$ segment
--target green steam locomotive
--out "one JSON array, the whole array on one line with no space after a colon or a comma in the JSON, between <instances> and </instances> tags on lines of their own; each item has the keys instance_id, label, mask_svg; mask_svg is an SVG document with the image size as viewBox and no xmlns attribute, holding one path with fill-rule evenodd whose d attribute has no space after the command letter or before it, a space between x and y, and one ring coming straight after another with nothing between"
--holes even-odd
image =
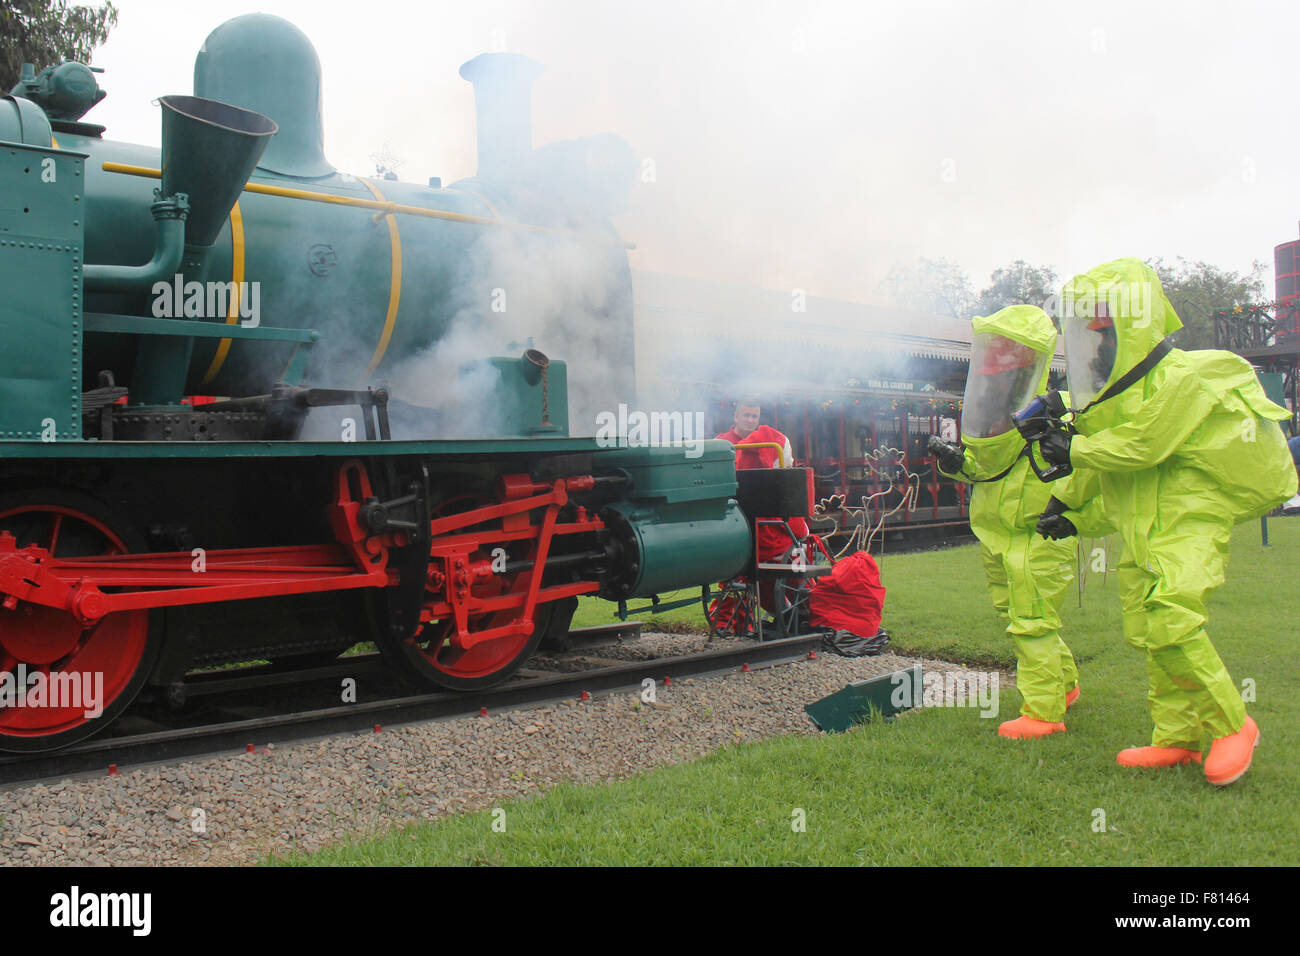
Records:
<instances>
[{"instance_id":1,"label":"green steam locomotive","mask_svg":"<svg viewBox=\"0 0 1300 956\"><path fill-rule=\"evenodd\" d=\"M228 21L209 35L196 59L194 96L163 96L161 149L112 142L82 116L104 95L92 70L76 62L28 69L0 110L0 751L58 749L103 729L144 689L181 698L193 671L238 661L319 662L369 639L412 678L450 689L478 689L508 679L544 640L566 634L580 594L621 600L731 577L753 560L752 521L739 507L730 445L630 447L571 435L570 391L611 408L631 395L631 293L625 246L608 220L631 180L631 149L610 135L532 149L529 104L536 63L512 54L482 54L460 70L476 86L479 174L445 188L340 173L323 154L320 63L307 37L279 18L254 14ZM535 346L564 336L598 345L599 360L577 370Z\"/></svg>"}]
</instances>

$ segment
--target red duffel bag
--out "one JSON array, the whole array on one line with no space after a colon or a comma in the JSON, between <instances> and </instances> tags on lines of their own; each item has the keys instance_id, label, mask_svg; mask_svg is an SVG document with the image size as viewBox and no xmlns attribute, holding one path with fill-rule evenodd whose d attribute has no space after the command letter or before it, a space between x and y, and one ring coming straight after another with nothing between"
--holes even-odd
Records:
<instances>
[{"instance_id":1,"label":"red duffel bag","mask_svg":"<svg viewBox=\"0 0 1300 956\"><path fill-rule=\"evenodd\" d=\"M831 574L815 579L811 583L810 606L810 623L814 626L845 630L865 638L875 635L880 631L886 590L881 581L878 566L869 554L859 551L836 562Z\"/></svg>"}]
</instances>

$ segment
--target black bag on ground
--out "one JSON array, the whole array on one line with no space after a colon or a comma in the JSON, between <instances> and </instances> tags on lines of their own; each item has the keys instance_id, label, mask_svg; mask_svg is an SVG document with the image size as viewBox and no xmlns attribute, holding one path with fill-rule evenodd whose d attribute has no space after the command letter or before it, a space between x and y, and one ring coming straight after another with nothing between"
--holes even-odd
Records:
<instances>
[{"instance_id":1,"label":"black bag on ground","mask_svg":"<svg viewBox=\"0 0 1300 956\"><path fill-rule=\"evenodd\" d=\"M873 637L865 638L843 629L827 630L823 638L823 645L828 649L842 656L850 657L875 656L883 653L889 642L889 634L882 627Z\"/></svg>"}]
</instances>

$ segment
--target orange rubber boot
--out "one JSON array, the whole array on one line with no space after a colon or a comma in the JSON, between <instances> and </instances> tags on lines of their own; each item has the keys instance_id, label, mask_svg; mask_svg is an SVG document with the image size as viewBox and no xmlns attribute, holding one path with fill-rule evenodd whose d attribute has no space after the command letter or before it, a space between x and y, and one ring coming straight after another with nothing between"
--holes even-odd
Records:
<instances>
[{"instance_id":1,"label":"orange rubber boot","mask_svg":"<svg viewBox=\"0 0 1300 956\"><path fill-rule=\"evenodd\" d=\"M1080 688L1077 684L1072 690L1067 693L1066 698L1066 704L1067 710L1075 704L1080 696Z\"/></svg>"},{"instance_id":2,"label":"orange rubber boot","mask_svg":"<svg viewBox=\"0 0 1300 956\"><path fill-rule=\"evenodd\" d=\"M1253 719L1247 716L1241 730L1233 734L1214 740L1204 766L1207 781L1217 786L1226 786L1241 778L1250 767L1253 757L1253 753L1261 735Z\"/></svg>"},{"instance_id":3,"label":"orange rubber boot","mask_svg":"<svg viewBox=\"0 0 1300 956\"><path fill-rule=\"evenodd\" d=\"M1022 716L1017 719L1005 722L1000 725L998 731L999 736L1015 739L1029 739L1042 737L1055 733L1066 732L1066 725L1062 722L1055 722L1043 721L1027 716Z\"/></svg>"},{"instance_id":4,"label":"orange rubber boot","mask_svg":"<svg viewBox=\"0 0 1300 956\"><path fill-rule=\"evenodd\" d=\"M1122 767L1169 767L1189 763L1201 763L1202 757L1199 751L1177 747L1146 746L1126 749L1117 754L1116 762Z\"/></svg>"}]
</instances>

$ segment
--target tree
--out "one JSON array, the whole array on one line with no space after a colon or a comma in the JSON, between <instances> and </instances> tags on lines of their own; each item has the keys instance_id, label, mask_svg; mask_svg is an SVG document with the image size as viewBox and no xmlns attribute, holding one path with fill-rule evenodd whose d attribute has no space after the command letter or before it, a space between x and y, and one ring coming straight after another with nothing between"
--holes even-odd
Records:
<instances>
[{"instance_id":1,"label":"tree","mask_svg":"<svg viewBox=\"0 0 1300 956\"><path fill-rule=\"evenodd\" d=\"M1047 308L1046 303L1057 295L1058 281L1055 271L1049 267L1032 267L1023 260L1017 260L1009 265L995 270L990 277L990 285L980 292L975 307L975 314L988 316L1007 306L1025 304Z\"/></svg>"},{"instance_id":2,"label":"tree","mask_svg":"<svg viewBox=\"0 0 1300 956\"><path fill-rule=\"evenodd\" d=\"M915 267L895 266L880 286L897 306L920 312L963 318L971 317L975 301L967 276L959 266L945 259L931 260L923 257L918 259Z\"/></svg>"},{"instance_id":3,"label":"tree","mask_svg":"<svg viewBox=\"0 0 1300 956\"><path fill-rule=\"evenodd\" d=\"M71 5L65 0L0 0L0 91L9 92L19 81L22 63L32 62L38 72L44 67L69 59L85 63L89 61L93 49L106 39L111 28L116 25L118 12L110 1L98 7Z\"/></svg>"},{"instance_id":4,"label":"tree","mask_svg":"<svg viewBox=\"0 0 1300 956\"><path fill-rule=\"evenodd\" d=\"M1215 348L1213 313L1238 305L1245 306L1266 300L1263 276L1267 266L1254 260L1249 275L1223 270L1204 262L1191 263L1179 256L1176 265L1167 264L1160 258L1148 259L1147 263L1156 271L1165 293L1185 327L1170 338L1177 347L1185 349Z\"/></svg>"}]
</instances>

